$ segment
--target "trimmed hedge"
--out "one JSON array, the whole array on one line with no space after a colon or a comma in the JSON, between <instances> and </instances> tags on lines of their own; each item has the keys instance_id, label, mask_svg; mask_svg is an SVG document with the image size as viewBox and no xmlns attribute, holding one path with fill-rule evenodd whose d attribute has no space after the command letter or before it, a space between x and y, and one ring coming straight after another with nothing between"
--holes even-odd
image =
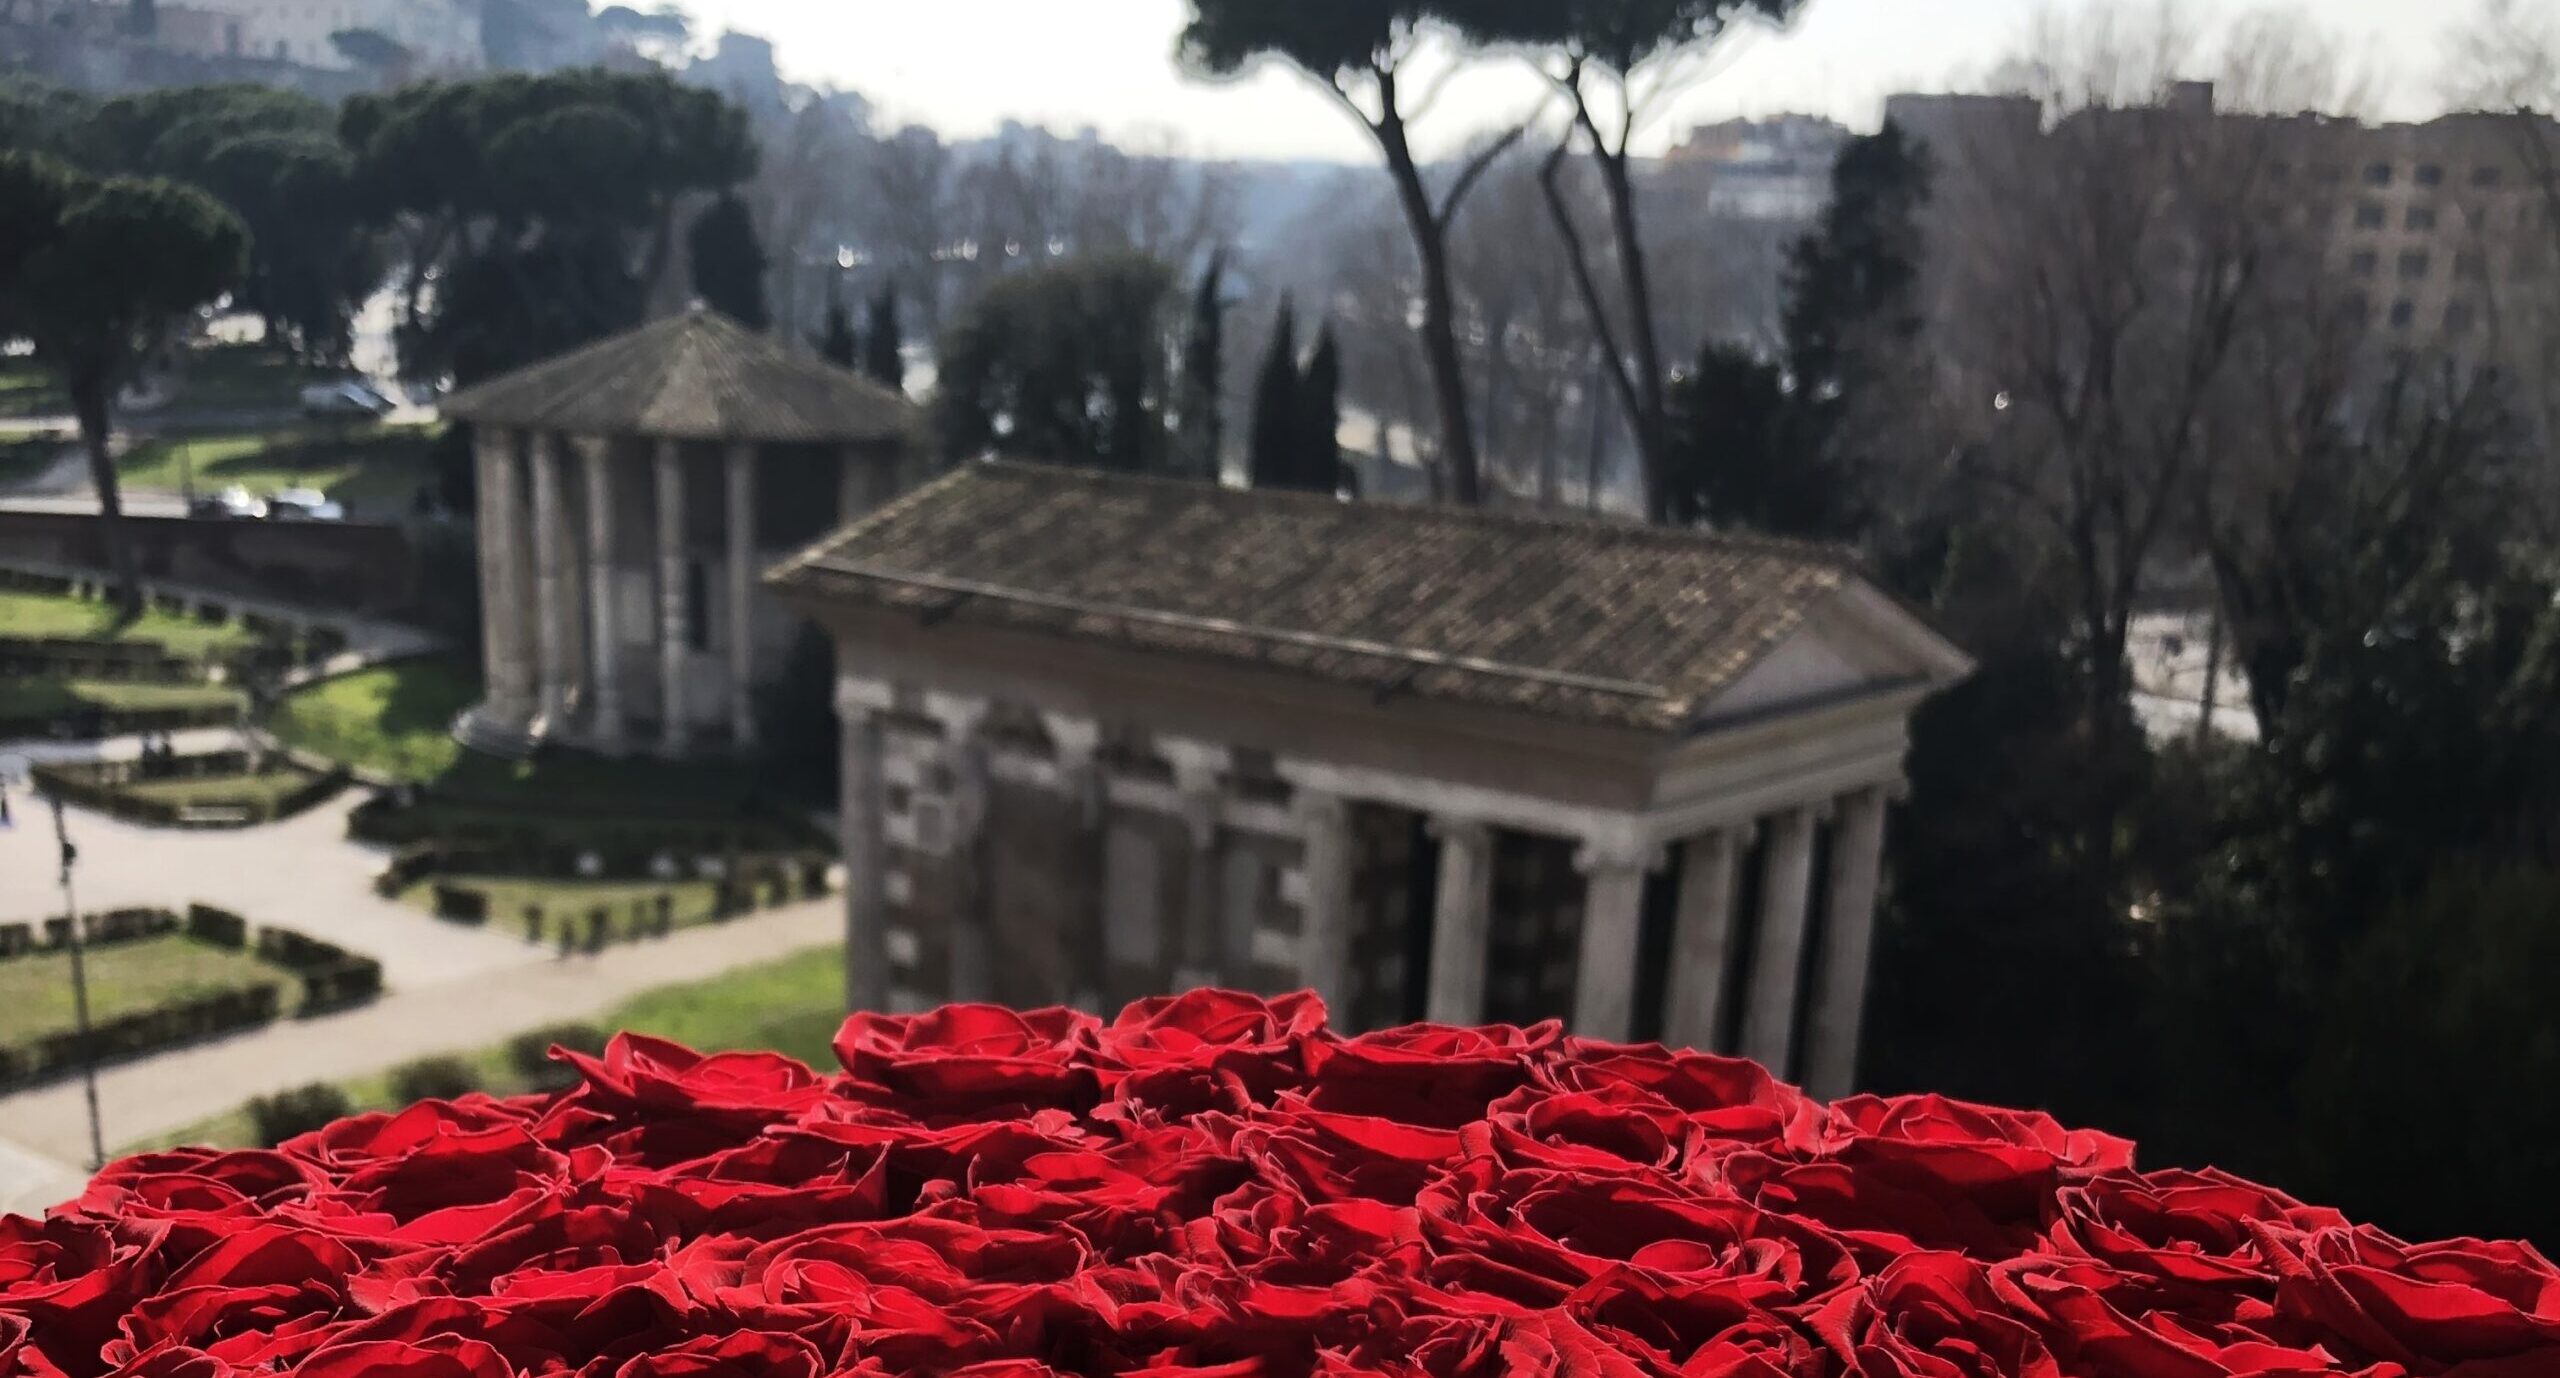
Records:
<instances>
[{"instance_id":1,"label":"trimmed hedge","mask_svg":"<svg viewBox=\"0 0 2560 1378\"><path fill-rule=\"evenodd\" d=\"M382 968L377 960L352 954L340 947L290 930L268 927L258 932L256 952L260 958L295 972L302 980L305 996L297 1013L303 1017L336 1011L369 1001L382 993Z\"/></svg>"},{"instance_id":2,"label":"trimmed hedge","mask_svg":"<svg viewBox=\"0 0 2560 1378\"><path fill-rule=\"evenodd\" d=\"M352 1114L354 1107L344 1091L328 1083L313 1084L248 1101L247 1110L260 1144L272 1149L291 1139L325 1127Z\"/></svg>"},{"instance_id":3,"label":"trimmed hedge","mask_svg":"<svg viewBox=\"0 0 2560 1378\"><path fill-rule=\"evenodd\" d=\"M507 1040L508 1063L536 1090L556 1091L577 1083L578 1075L571 1066L551 1059L548 1051L555 1045L591 1056L600 1056L610 1036L601 1027L581 1022L569 1022L536 1029Z\"/></svg>"},{"instance_id":4,"label":"trimmed hedge","mask_svg":"<svg viewBox=\"0 0 2560 1378\"><path fill-rule=\"evenodd\" d=\"M83 917L83 942L88 948L102 948L165 936L180 930L180 916L166 910L150 908L129 908L88 914ZM57 917L36 923L0 924L0 960L57 951L68 945L70 934L68 918Z\"/></svg>"},{"instance_id":5,"label":"trimmed hedge","mask_svg":"<svg viewBox=\"0 0 2560 1378\"><path fill-rule=\"evenodd\" d=\"M271 1023L278 1016L280 991L274 983L262 983L164 1005L92 1024L96 1060L102 1063L144 1055L176 1045ZM47 1080L76 1070L81 1064L81 1039L75 1030L46 1035L28 1044L0 1046L0 1086L15 1087Z\"/></svg>"},{"instance_id":6,"label":"trimmed hedge","mask_svg":"<svg viewBox=\"0 0 2560 1378\"><path fill-rule=\"evenodd\" d=\"M46 739L81 740L240 725L247 711L246 704L225 704L183 708L112 710L92 704L60 714L0 716L0 740Z\"/></svg>"},{"instance_id":7,"label":"trimmed hedge","mask_svg":"<svg viewBox=\"0 0 2560 1378\"><path fill-rule=\"evenodd\" d=\"M246 919L236 914L199 903L190 906L186 920L186 930L189 936L201 942L234 951L246 950L251 927Z\"/></svg>"},{"instance_id":8,"label":"trimmed hedge","mask_svg":"<svg viewBox=\"0 0 2560 1378\"><path fill-rule=\"evenodd\" d=\"M239 816L216 826L251 827L293 817L340 793L352 783L352 775L344 766L317 777L301 788L279 798L243 800L235 804L186 806L134 796L123 787L136 781L199 780L246 774L250 764L247 754L235 751L175 759L170 773L143 777L132 763L39 767L33 772L40 786L70 803L126 821L154 827L195 827L208 825L189 818L190 808L235 807Z\"/></svg>"},{"instance_id":9,"label":"trimmed hedge","mask_svg":"<svg viewBox=\"0 0 2560 1378\"><path fill-rule=\"evenodd\" d=\"M390 1078L394 1102L406 1105L427 1101L453 1101L480 1088L480 1079L476 1069L465 1059L451 1055L416 1060L394 1069Z\"/></svg>"}]
</instances>

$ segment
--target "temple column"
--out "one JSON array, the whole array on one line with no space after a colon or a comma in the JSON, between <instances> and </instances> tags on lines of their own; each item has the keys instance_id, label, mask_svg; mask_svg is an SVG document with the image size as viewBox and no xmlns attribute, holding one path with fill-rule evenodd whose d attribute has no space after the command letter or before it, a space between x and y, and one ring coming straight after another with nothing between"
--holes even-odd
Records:
<instances>
[{"instance_id":1,"label":"temple column","mask_svg":"<svg viewBox=\"0 0 2560 1378\"><path fill-rule=\"evenodd\" d=\"M1586 844L1576 859L1587 880L1571 1026L1578 1035L1613 1042L1628 1042L1634 1037L1637 978L1643 903L1648 875L1660 865L1660 849L1633 849Z\"/></svg>"},{"instance_id":2,"label":"temple column","mask_svg":"<svg viewBox=\"0 0 2560 1378\"><path fill-rule=\"evenodd\" d=\"M1781 1077L1787 1076L1808 915L1817 810L1809 805L1780 814L1771 822L1772 834L1763 884L1758 946L1745 1005L1742 1053Z\"/></svg>"},{"instance_id":3,"label":"temple column","mask_svg":"<svg viewBox=\"0 0 2560 1378\"><path fill-rule=\"evenodd\" d=\"M1352 999L1351 923L1353 900L1352 849L1349 802L1336 795L1301 789L1294 804L1303 844L1301 930L1299 973L1302 984L1316 992L1337 1019L1349 1019Z\"/></svg>"},{"instance_id":4,"label":"temple column","mask_svg":"<svg viewBox=\"0 0 2560 1378\"><path fill-rule=\"evenodd\" d=\"M1667 983L1664 1040L1671 1047L1715 1051L1722 1023L1723 1001L1732 948L1737 853L1746 835L1728 828L1693 838L1685 845Z\"/></svg>"},{"instance_id":5,"label":"temple column","mask_svg":"<svg viewBox=\"0 0 2560 1378\"><path fill-rule=\"evenodd\" d=\"M527 458L533 469L535 580L540 675L539 707L547 732L556 731L565 720L570 694L577 673L569 599L572 556L563 490L561 457L554 446L536 435Z\"/></svg>"},{"instance_id":6,"label":"temple column","mask_svg":"<svg viewBox=\"0 0 2560 1378\"><path fill-rule=\"evenodd\" d=\"M680 755L688 749L690 737L685 672L690 635L687 613L685 522L680 442L661 439L652 458L655 488L658 604L658 673L660 681L662 746L669 755Z\"/></svg>"},{"instance_id":7,"label":"temple column","mask_svg":"<svg viewBox=\"0 0 2560 1378\"><path fill-rule=\"evenodd\" d=\"M836 705L841 731L842 768L840 826L846 889L845 938L845 995L848 1012L884 1012L889 1010L892 972L887 940L886 843L884 825L885 792L880 714L888 706L886 688L848 677L839 681Z\"/></svg>"},{"instance_id":8,"label":"temple column","mask_svg":"<svg viewBox=\"0 0 2560 1378\"><path fill-rule=\"evenodd\" d=\"M1063 945L1067 965L1074 975L1068 1002L1076 1008L1099 1011L1108 982L1106 864L1108 806L1100 759L1101 731L1097 722L1064 714L1042 714L1043 724L1054 746L1058 788L1070 806L1077 835L1071 854L1073 924Z\"/></svg>"},{"instance_id":9,"label":"temple column","mask_svg":"<svg viewBox=\"0 0 2560 1378\"><path fill-rule=\"evenodd\" d=\"M1441 818L1432 820L1431 831L1441 844L1425 1019L1438 1024L1475 1025L1483 1020L1490 926L1493 832L1488 824L1472 820Z\"/></svg>"},{"instance_id":10,"label":"temple column","mask_svg":"<svg viewBox=\"0 0 2560 1378\"><path fill-rule=\"evenodd\" d=\"M525 523L521 506L523 485L518 433L482 426L476 436L480 560L487 711L493 719L519 726L533 713L536 676L526 653L527 629L525 594L518 576Z\"/></svg>"},{"instance_id":11,"label":"temple column","mask_svg":"<svg viewBox=\"0 0 2560 1378\"><path fill-rule=\"evenodd\" d=\"M1887 792L1879 786L1853 794L1843 800L1834 851L1823 953L1817 974L1805 1056L1805 1085L1812 1094L1829 1100L1848 1095L1855 1087L1861 1025L1868 987L1887 813Z\"/></svg>"},{"instance_id":12,"label":"temple column","mask_svg":"<svg viewBox=\"0 0 2560 1378\"><path fill-rule=\"evenodd\" d=\"M582 463L586 495L588 577L585 586L590 616L591 731L596 747L608 753L620 752L626 729L620 669L620 647L614 595L615 561L614 492L608 465L611 442L603 437L577 437L569 442Z\"/></svg>"},{"instance_id":13,"label":"temple column","mask_svg":"<svg viewBox=\"0 0 2560 1378\"><path fill-rule=\"evenodd\" d=\"M1232 927L1225 912L1223 791L1228 751L1214 744L1166 738L1158 746L1173 767L1191 853L1187 859L1184 915L1180 926L1175 978L1177 988L1212 986L1235 980L1246 964L1227 930Z\"/></svg>"},{"instance_id":14,"label":"temple column","mask_svg":"<svg viewBox=\"0 0 2560 1378\"><path fill-rule=\"evenodd\" d=\"M960 869L959 905L950 927L950 999L964 1003L981 1003L994 999L991 888L985 842L992 784L983 730L989 707L987 700L931 692L927 697L927 711L943 728L942 762L951 782L951 863Z\"/></svg>"},{"instance_id":15,"label":"temple column","mask_svg":"<svg viewBox=\"0 0 2560 1378\"><path fill-rule=\"evenodd\" d=\"M754 600L756 571L755 446L735 443L726 452L727 511L730 715L733 744L742 750L755 745L753 689L754 675Z\"/></svg>"}]
</instances>

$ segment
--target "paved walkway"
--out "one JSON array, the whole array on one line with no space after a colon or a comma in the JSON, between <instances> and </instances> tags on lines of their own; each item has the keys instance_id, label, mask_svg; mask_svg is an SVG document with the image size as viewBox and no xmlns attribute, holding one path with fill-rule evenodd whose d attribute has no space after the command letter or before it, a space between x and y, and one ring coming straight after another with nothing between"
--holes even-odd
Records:
<instances>
[{"instance_id":1,"label":"paved walkway","mask_svg":"<svg viewBox=\"0 0 2560 1378\"><path fill-rule=\"evenodd\" d=\"M142 827L76 809L70 812L70 837L80 853L74 879L81 908L88 912L131 906L183 907L197 901L234 911L256 924L289 928L383 961L387 984L398 990L468 980L543 960L543 951L515 939L451 924L373 893L373 881L390 862L389 851L347 840L347 816L365 795L352 790L298 818L251 830L187 832ZM50 820L13 800L17 826L0 832L0 920L23 921L62 913Z\"/></svg>"},{"instance_id":2,"label":"paved walkway","mask_svg":"<svg viewBox=\"0 0 2560 1378\"><path fill-rule=\"evenodd\" d=\"M422 1056L469 1050L556 1022L594 1017L642 991L705 978L831 942L841 933L839 904L822 899L715 927L688 929L662 941L615 948L595 957L547 958L475 981L399 992L357 1011L313 1021L284 1021L249 1034L107 1069L99 1077L101 1116L109 1146L157 1136L234 1109L247 1098L317 1081L359 1077ZM0 1206L11 1197L11 1159L40 1154L31 1170L86 1161L87 1135L82 1087L76 1079L0 1099Z\"/></svg>"}]
</instances>

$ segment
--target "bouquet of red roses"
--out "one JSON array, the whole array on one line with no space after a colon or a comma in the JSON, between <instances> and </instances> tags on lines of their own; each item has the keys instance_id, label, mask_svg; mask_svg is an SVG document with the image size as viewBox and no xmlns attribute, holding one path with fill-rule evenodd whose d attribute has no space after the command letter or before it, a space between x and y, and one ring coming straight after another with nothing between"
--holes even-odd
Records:
<instances>
[{"instance_id":1,"label":"bouquet of red roses","mask_svg":"<svg viewBox=\"0 0 2560 1378\"><path fill-rule=\"evenodd\" d=\"M268 1152L171 1151L118 1162L48 1220L0 1220L0 1375L163 1378L289 1373L314 1378L826 1378L831 1375L1675 1375L1691 1378L2210 1378L2307 1374L2521 1378L2560 1376L2560 1273L2528 1246L2472 1241L2412 1245L2250 1183L2210 1172L2136 1172L2128 1143L2024 1114L1924 1098L1816 1103L1742 1060L1573 1040L1556 1029L1415 1027L1340 1039L1315 1000L1198 992L1134 1005L1117 1019L975 1007L847 1022L832 1075L768 1053L709 1056L633 1035L577 1065L582 1084L553 1098L440 1102L348 1120Z\"/></svg>"}]
</instances>

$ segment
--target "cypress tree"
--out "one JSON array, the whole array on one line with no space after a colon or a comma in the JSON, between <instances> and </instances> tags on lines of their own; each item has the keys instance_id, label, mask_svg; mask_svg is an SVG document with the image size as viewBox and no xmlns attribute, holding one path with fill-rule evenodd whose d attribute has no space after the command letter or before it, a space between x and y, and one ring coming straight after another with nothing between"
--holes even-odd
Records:
<instances>
[{"instance_id":1,"label":"cypress tree","mask_svg":"<svg viewBox=\"0 0 2560 1378\"><path fill-rule=\"evenodd\" d=\"M1248 460L1250 486L1259 489L1285 489L1299 486L1299 438L1303 423L1294 305L1283 299L1257 387Z\"/></svg>"},{"instance_id":2,"label":"cypress tree","mask_svg":"<svg viewBox=\"0 0 2560 1378\"><path fill-rule=\"evenodd\" d=\"M1299 487L1310 492L1335 495L1343 488L1343 466L1339 438L1341 423L1340 403L1341 365L1337 340L1328 321L1322 328L1299 388L1301 458Z\"/></svg>"},{"instance_id":3,"label":"cypress tree","mask_svg":"<svg viewBox=\"0 0 2560 1378\"><path fill-rule=\"evenodd\" d=\"M892 390L903 392L905 368L902 351L903 343L896 287L885 286L871 304L869 312L869 329L863 340L862 367L865 374Z\"/></svg>"},{"instance_id":4,"label":"cypress tree","mask_svg":"<svg viewBox=\"0 0 2560 1378\"><path fill-rule=\"evenodd\" d=\"M769 262L746 202L734 193L723 195L695 221L688 243L694 291L709 305L754 330L763 331L770 326L764 281Z\"/></svg>"},{"instance_id":5,"label":"cypress tree","mask_svg":"<svg viewBox=\"0 0 2560 1378\"><path fill-rule=\"evenodd\" d=\"M1213 254L1196 289L1190 333L1184 351L1184 388L1182 400L1183 461L1190 476L1216 481L1221 473L1225 426L1223 403L1223 340L1225 255L1223 249Z\"/></svg>"},{"instance_id":6,"label":"cypress tree","mask_svg":"<svg viewBox=\"0 0 2560 1378\"><path fill-rule=\"evenodd\" d=\"M860 344L849 312L844 305L840 291L830 290L824 332L813 342L823 358L838 367L850 370L857 366Z\"/></svg>"}]
</instances>

